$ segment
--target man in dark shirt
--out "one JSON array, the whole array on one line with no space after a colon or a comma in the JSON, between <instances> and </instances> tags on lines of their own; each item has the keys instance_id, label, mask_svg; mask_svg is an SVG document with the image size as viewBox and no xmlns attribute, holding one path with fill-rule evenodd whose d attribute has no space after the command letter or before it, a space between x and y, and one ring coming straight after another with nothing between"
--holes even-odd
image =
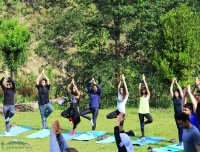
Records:
<instances>
[{"instance_id":1,"label":"man in dark shirt","mask_svg":"<svg viewBox=\"0 0 200 152\"><path fill-rule=\"evenodd\" d=\"M8 75L7 71L6 71L3 78L0 80L0 84L3 90L4 95L3 106L3 111L5 119L6 127L6 132L5 136L10 136L10 117L11 119L14 115L14 96L16 92L15 89L15 84L14 80L10 77ZM5 87L3 83L3 82L8 76L8 79Z\"/></svg>"},{"instance_id":2,"label":"man in dark shirt","mask_svg":"<svg viewBox=\"0 0 200 152\"><path fill-rule=\"evenodd\" d=\"M51 113L53 112L53 108L49 102L49 96L50 86L50 82L47 76L45 75L44 70L43 70L41 74L38 77L36 81L36 86L38 90L39 97L39 101L38 102L41 116L42 120L43 129L44 129L48 128L46 120ZM40 80L42 76L44 76L44 80L43 78L40 82Z\"/></svg>"},{"instance_id":3,"label":"man in dark shirt","mask_svg":"<svg viewBox=\"0 0 200 152\"><path fill-rule=\"evenodd\" d=\"M131 141L129 136L125 133L124 132L123 127L123 123L125 119L124 116L126 116L122 113L120 113L117 117L117 124L114 128L114 133L116 144L118 149L117 152L134 152L134 149Z\"/></svg>"}]
</instances>

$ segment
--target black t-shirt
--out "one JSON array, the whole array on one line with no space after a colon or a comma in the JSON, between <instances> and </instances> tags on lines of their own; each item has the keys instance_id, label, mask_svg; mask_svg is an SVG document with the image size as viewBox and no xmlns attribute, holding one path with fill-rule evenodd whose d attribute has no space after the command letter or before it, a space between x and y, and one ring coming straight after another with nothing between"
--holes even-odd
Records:
<instances>
[{"instance_id":1,"label":"black t-shirt","mask_svg":"<svg viewBox=\"0 0 200 152\"><path fill-rule=\"evenodd\" d=\"M45 86L44 87L39 84L40 85L36 85L36 86L38 90L39 98L39 102L38 103L39 105L43 105L49 103L49 96L50 84Z\"/></svg>"},{"instance_id":2,"label":"black t-shirt","mask_svg":"<svg viewBox=\"0 0 200 152\"><path fill-rule=\"evenodd\" d=\"M10 77L8 78L10 82L11 82L13 87L11 88L6 88L3 84L3 82L5 78L4 77L0 80L0 84L3 90L4 94L4 100L3 104L6 105L14 105L14 96L16 92L15 89L15 84L14 80Z\"/></svg>"},{"instance_id":3,"label":"black t-shirt","mask_svg":"<svg viewBox=\"0 0 200 152\"><path fill-rule=\"evenodd\" d=\"M175 114L178 114L182 112L182 98L177 98L173 97L172 100L173 100L174 110Z\"/></svg>"},{"instance_id":4,"label":"black t-shirt","mask_svg":"<svg viewBox=\"0 0 200 152\"><path fill-rule=\"evenodd\" d=\"M79 105L79 100L78 96L72 94L71 97L70 109L71 108L77 108Z\"/></svg>"}]
</instances>

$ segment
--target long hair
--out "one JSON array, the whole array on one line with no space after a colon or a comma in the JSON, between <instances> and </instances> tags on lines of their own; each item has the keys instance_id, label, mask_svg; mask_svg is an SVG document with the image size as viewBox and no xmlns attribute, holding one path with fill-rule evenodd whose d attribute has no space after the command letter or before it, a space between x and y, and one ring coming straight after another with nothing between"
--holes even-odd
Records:
<instances>
[{"instance_id":1,"label":"long hair","mask_svg":"<svg viewBox=\"0 0 200 152\"><path fill-rule=\"evenodd\" d=\"M147 90L146 87L142 87L140 91L140 96L142 97L144 94L146 98L147 94ZM143 90L145 90L145 93L143 93Z\"/></svg>"},{"instance_id":2,"label":"long hair","mask_svg":"<svg viewBox=\"0 0 200 152\"><path fill-rule=\"evenodd\" d=\"M179 89L176 89L172 92L174 92L174 96L172 97L177 98L175 96L175 92L178 92L179 96L178 96L180 99L180 93Z\"/></svg>"},{"instance_id":3,"label":"long hair","mask_svg":"<svg viewBox=\"0 0 200 152\"><path fill-rule=\"evenodd\" d=\"M126 90L124 86L121 86L119 87L123 89L123 94L122 97L123 95L123 100L126 98L127 94Z\"/></svg>"},{"instance_id":4,"label":"long hair","mask_svg":"<svg viewBox=\"0 0 200 152\"><path fill-rule=\"evenodd\" d=\"M71 95L77 96L78 95L77 90L74 92L73 91L73 87L75 86L71 85L70 87Z\"/></svg>"}]
</instances>

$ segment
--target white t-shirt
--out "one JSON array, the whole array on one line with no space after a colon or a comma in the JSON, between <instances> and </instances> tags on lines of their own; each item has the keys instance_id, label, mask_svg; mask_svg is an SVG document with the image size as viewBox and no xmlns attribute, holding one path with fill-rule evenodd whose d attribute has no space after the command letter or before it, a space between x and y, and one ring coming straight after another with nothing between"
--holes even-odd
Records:
<instances>
[{"instance_id":1,"label":"white t-shirt","mask_svg":"<svg viewBox=\"0 0 200 152\"><path fill-rule=\"evenodd\" d=\"M120 112L125 113L125 106L128 99L129 94L126 95L125 99L123 99L123 96L119 93L121 92L118 92L118 96L117 105L117 110Z\"/></svg>"}]
</instances>

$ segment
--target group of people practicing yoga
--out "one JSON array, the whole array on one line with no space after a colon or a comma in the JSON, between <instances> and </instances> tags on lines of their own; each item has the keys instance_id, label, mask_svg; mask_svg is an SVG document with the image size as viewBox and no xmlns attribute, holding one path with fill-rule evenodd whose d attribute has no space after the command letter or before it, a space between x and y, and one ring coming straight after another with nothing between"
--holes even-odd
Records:
<instances>
[{"instance_id":1,"label":"group of people practicing yoga","mask_svg":"<svg viewBox=\"0 0 200 152\"><path fill-rule=\"evenodd\" d=\"M180 114L185 113L188 115L191 123L199 132L200 128L200 89L200 84L198 79L195 80L195 84L192 92L189 84L183 91L179 85L176 79L174 78L171 83L170 90L174 107L174 116L178 131L179 139L179 143L177 146L181 145L184 140L183 127L180 121L179 117ZM90 121L92 125L92 131L95 131L96 127L96 122L99 111L99 101L102 93L102 89L100 85L96 83L95 79L93 77L86 85L89 96L89 108L79 111L80 92L73 78L67 88L71 95L70 102L70 106L60 114L64 117L68 119L72 122L73 126L71 136L75 135L75 130L77 126L81 121L80 116L84 117ZM50 115L53 111L53 107L50 103L49 97L50 87L50 82L43 69L43 71L39 75L36 81L36 85L38 92L39 97L38 101L41 117L43 129L48 128L46 120ZM5 119L6 128L6 132L5 136L10 136L10 120L14 115L14 96L16 92L14 80L5 71L4 77L0 80L0 84L4 92L3 111ZM154 122L150 114L149 109L150 92L144 74L143 74L140 81L139 86L139 93L140 97L138 114L140 122L141 134L140 138L141 142L145 141L145 135L144 131L145 125ZM123 126L125 118L126 112L125 108L128 100L129 94L124 74L120 74L120 80L118 86L118 91L117 106L116 110L106 115L107 119L119 118L118 124L116 129L115 127L115 133L118 132L123 133ZM120 140L116 139L118 149L121 148L120 144ZM191 103L187 103L187 96L189 96ZM200 141L195 141L197 144L197 149L200 145ZM173 85L177 85L177 89L173 90ZM7 77L6 86L3 83ZM92 117L87 116L91 112ZM57 121L55 126L59 126ZM194 88L198 88L197 92ZM117 137L122 137L120 136L114 136ZM145 118L147 119L145 122ZM182 116L181 119L182 122Z\"/></svg>"}]
</instances>

